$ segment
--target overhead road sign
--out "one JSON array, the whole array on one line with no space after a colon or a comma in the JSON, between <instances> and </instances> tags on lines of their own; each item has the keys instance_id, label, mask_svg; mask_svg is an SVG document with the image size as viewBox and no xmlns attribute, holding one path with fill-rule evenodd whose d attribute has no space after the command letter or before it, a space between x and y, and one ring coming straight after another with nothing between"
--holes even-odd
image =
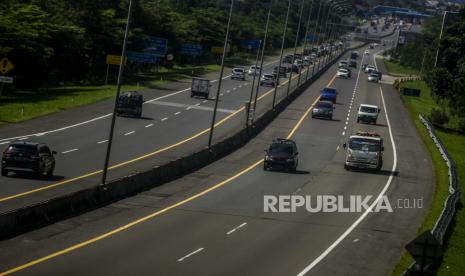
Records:
<instances>
[{"instance_id":1,"label":"overhead road sign","mask_svg":"<svg viewBox=\"0 0 465 276\"><path fill-rule=\"evenodd\" d=\"M260 46L260 40L256 39L252 40L249 40L245 42L245 46L246 45L248 49L258 49Z\"/></svg>"},{"instance_id":2,"label":"overhead road sign","mask_svg":"<svg viewBox=\"0 0 465 276\"><path fill-rule=\"evenodd\" d=\"M148 53L134 52L128 51L126 55L128 60L134 62L142 63L155 64L157 59L157 57L152 53Z\"/></svg>"},{"instance_id":3,"label":"overhead road sign","mask_svg":"<svg viewBox=\"0 0 465 276\"><path fill-rule=\"evenodd\" d=\"M0 83L4 83L11 84L13 83L13 77L0 76Z\"/></svg>"},{"instance_id":4,"label":"overhead road sign","mask_svg":"<svg viewBox=\"0 0 465 276\"><path fill-rule=\"evenodd\" d=\"M2 58L4 59L0 60L0 73L3 75L7 74L7 73L15 68L15 67L11 61L7 58Z\"/></svg>"},{"instance_id":5,"label":"overhead road sign","mask_svg":"<svg viewBox=\"0 0 465 276\"><path fill-rule=\"evenodd\" d=\"M149 52L155 56L164 57L167 51L167 49L168 39L157 37L150 37L148 41L147 46L144 50L144 51Z\"/></svg>"},{"instance_id":6,"label":"overhead road sign","mask_svg":"<svg viewBox=\"0 0 465 276\"><path fill-rule=\"evenodd\" d=\"M183 45L181 49L181 53L185 55L197 56L201 56L203 48L202 45L198 44L191 43L187 43Z\"/></svg>"}]
</instances>

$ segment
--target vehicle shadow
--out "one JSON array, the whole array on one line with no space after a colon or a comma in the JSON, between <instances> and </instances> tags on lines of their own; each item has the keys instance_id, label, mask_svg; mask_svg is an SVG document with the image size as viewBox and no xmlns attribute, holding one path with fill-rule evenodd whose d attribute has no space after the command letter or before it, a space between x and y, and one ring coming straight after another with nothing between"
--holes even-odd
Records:
<instances>
[{"instance_id":1,"label":"vehicle shadow","mask_svg":"<svg viewBox=\"0 0 465 276\"><path fill-rule=\"evenodd\" d=\"M393 172L389 170L380 170L380 171L364 169L351 169L350 171L352 172L365 173L379 175L390 176L391 174L392 173L394 177L398 177L400 174L400 172L396 171Z\"/></svg>"},{"instance_id":2,"label":"vehicle shadow","mask_svg":"<svg viewBox=\"0 0 465 276\"><path fill-rule=\"evenodd\" d=\"M269 170L270 172L277 173L293 174L300 175L305 175L310 174L310 171L300 170L293 171L285 170Z\"/></svg>"},{"instance_id":3,"label":"vehicle shadow","mask_svg":"<svg viewBox=\"0 0 465 276\"><path fill-rule=\"evenodd\" d=\"M10 173L8 177L9 178L20 179L24 179L38 181L59 181L65 179L65 178L66 177L57 175L49 176L38 176L31 173Z\"/></svg>"}]
</instances>

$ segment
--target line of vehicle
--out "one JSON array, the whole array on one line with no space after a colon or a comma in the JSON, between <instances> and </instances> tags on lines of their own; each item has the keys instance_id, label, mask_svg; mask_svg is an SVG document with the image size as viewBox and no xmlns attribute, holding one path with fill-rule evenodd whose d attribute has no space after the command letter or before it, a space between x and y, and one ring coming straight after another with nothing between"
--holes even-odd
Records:
<instances>
[{"instance_id":1,"label":"line of vehicle","mask_svg":"<svg viewBox=\"0 0 465 276\"><path fill-rule=\"evenodd\" d=\"M139 224L154 218L169 211L192 201L220 188L247 173L263 163L263 159L260 159L228 178L202 191L187 198L155 212L105 233L85 241L66 248L16 267L0 273L0 276L10 275L11 274L25 269L76 250L94 243L129 229ZM289 139L293 136L320 98L319 95L312 104L308 108L293 128L287 137ZM337 76L335 74L327 86L330 86ZM97 174L95 172L91 174Z\"/></svg>"}]
</instances>

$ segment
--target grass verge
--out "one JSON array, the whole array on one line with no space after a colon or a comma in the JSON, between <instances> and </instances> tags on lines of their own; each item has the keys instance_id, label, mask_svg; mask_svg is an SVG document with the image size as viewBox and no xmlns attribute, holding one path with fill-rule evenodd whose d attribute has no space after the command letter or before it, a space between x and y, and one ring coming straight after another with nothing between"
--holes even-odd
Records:
<instances>
[{"instance_id":1,"label":"grass verge","mask_svg":"<svg viewBox=\"0 0 465 276\"><path fill-rule=\"evenodd\" d=\"M395 75L420 75L420 74L419 70L408 67L403 66L393 61L386 59L384 61L386 67L390 74Z\"/></svg>"},{"instance_id":2,"label":"grass verge","mask_svg":"<svg viewBox=\"0 0 465 276\"><path fill-rule=\"evenodd\" d=\"M429 87L422 81L414 81L401 83L401 88L405 87L421 89L421 97L415 97L401 96L401 97L407 108L418 132L421 138L431 155L435 171L435 192L433 201L423 222L418 231L419 234L433 227L443 208L444 201L449 194L448 189L449 185L448 174L448 169L438 150L433 142L424 126L418 118L419 114L429 115L432 108L436 106L435 102L431 97ZM462 259L465 259L465 229L459 225L465 225L465 212L460 209L456 219L457 224L453 231L440 271L438 275L465 275L465 264ZM465 179L465 136L447 132L437 129L437 133L456 162L461 179ZM413 261L411 257L408 253L404 253L401 259L394 269L391 275L402 275L403 273ZM464 190L462 185L462 191Z\"/></svg>"}]
</instances>

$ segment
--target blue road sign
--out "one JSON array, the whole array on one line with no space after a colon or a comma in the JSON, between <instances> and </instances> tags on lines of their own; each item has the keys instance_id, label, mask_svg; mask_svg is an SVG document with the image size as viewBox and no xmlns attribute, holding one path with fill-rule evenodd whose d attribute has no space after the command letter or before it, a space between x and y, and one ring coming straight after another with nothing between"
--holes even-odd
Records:
<instances>
[{"instance_id":1,"label":"blue road sign","mask_svg":"<svg viewBox=\"0 0 465 276\"><path fill-rule=\"evenodd\" d=\"M194 56L198 56L202 55L202 51L203 49L202 45L198 44L191 43L187 43L183 45L182 44L181 53L181 54Z\"/></svg>"},{"instance_id":2,"label":"blue road sign","mask_svg":"<svg viewBox=\"0 0 465 276\"><path fill-rule=\"evenodd\" d=\"M147 47L143 50L145 51L155 55L156 56L164 57L167 51L167 48L168 40L164 38L154 37L150 37L148 40Z\"/></svg>"},{"instance_id":3,"label":"blue road sign","mask_svg":"<svg viewBox=\"0 0 465 276\"><path fill-rule=\"evenodd\" d=\"M306 39L308 40L306 41L312 42L317 41L317 36L313 34L308 34Z\"/></svg>"},{"instance_id":4,"label":"blue road sign","mask_svg":"<svg viewBox=\"0 0 465 276\"><path fill-rule=\"evenodd\" d=\"M128 60L133 62L144 63L155 64L156 62L157 58L154 54L150 53L146 53L134 52L128 51L126 55Z\"/></svg>"},{"instance_id":5,"label":"blue road sign","mask_svg":"<svg viewBox=\"0 0 465 276\"><path fill-rule=\"evenodd\" d=\"M245 42L245 45L250 49L258 49L260 46L260 40L256 39L254 40L249 40Z\"/></svg>"}]
</instances>

